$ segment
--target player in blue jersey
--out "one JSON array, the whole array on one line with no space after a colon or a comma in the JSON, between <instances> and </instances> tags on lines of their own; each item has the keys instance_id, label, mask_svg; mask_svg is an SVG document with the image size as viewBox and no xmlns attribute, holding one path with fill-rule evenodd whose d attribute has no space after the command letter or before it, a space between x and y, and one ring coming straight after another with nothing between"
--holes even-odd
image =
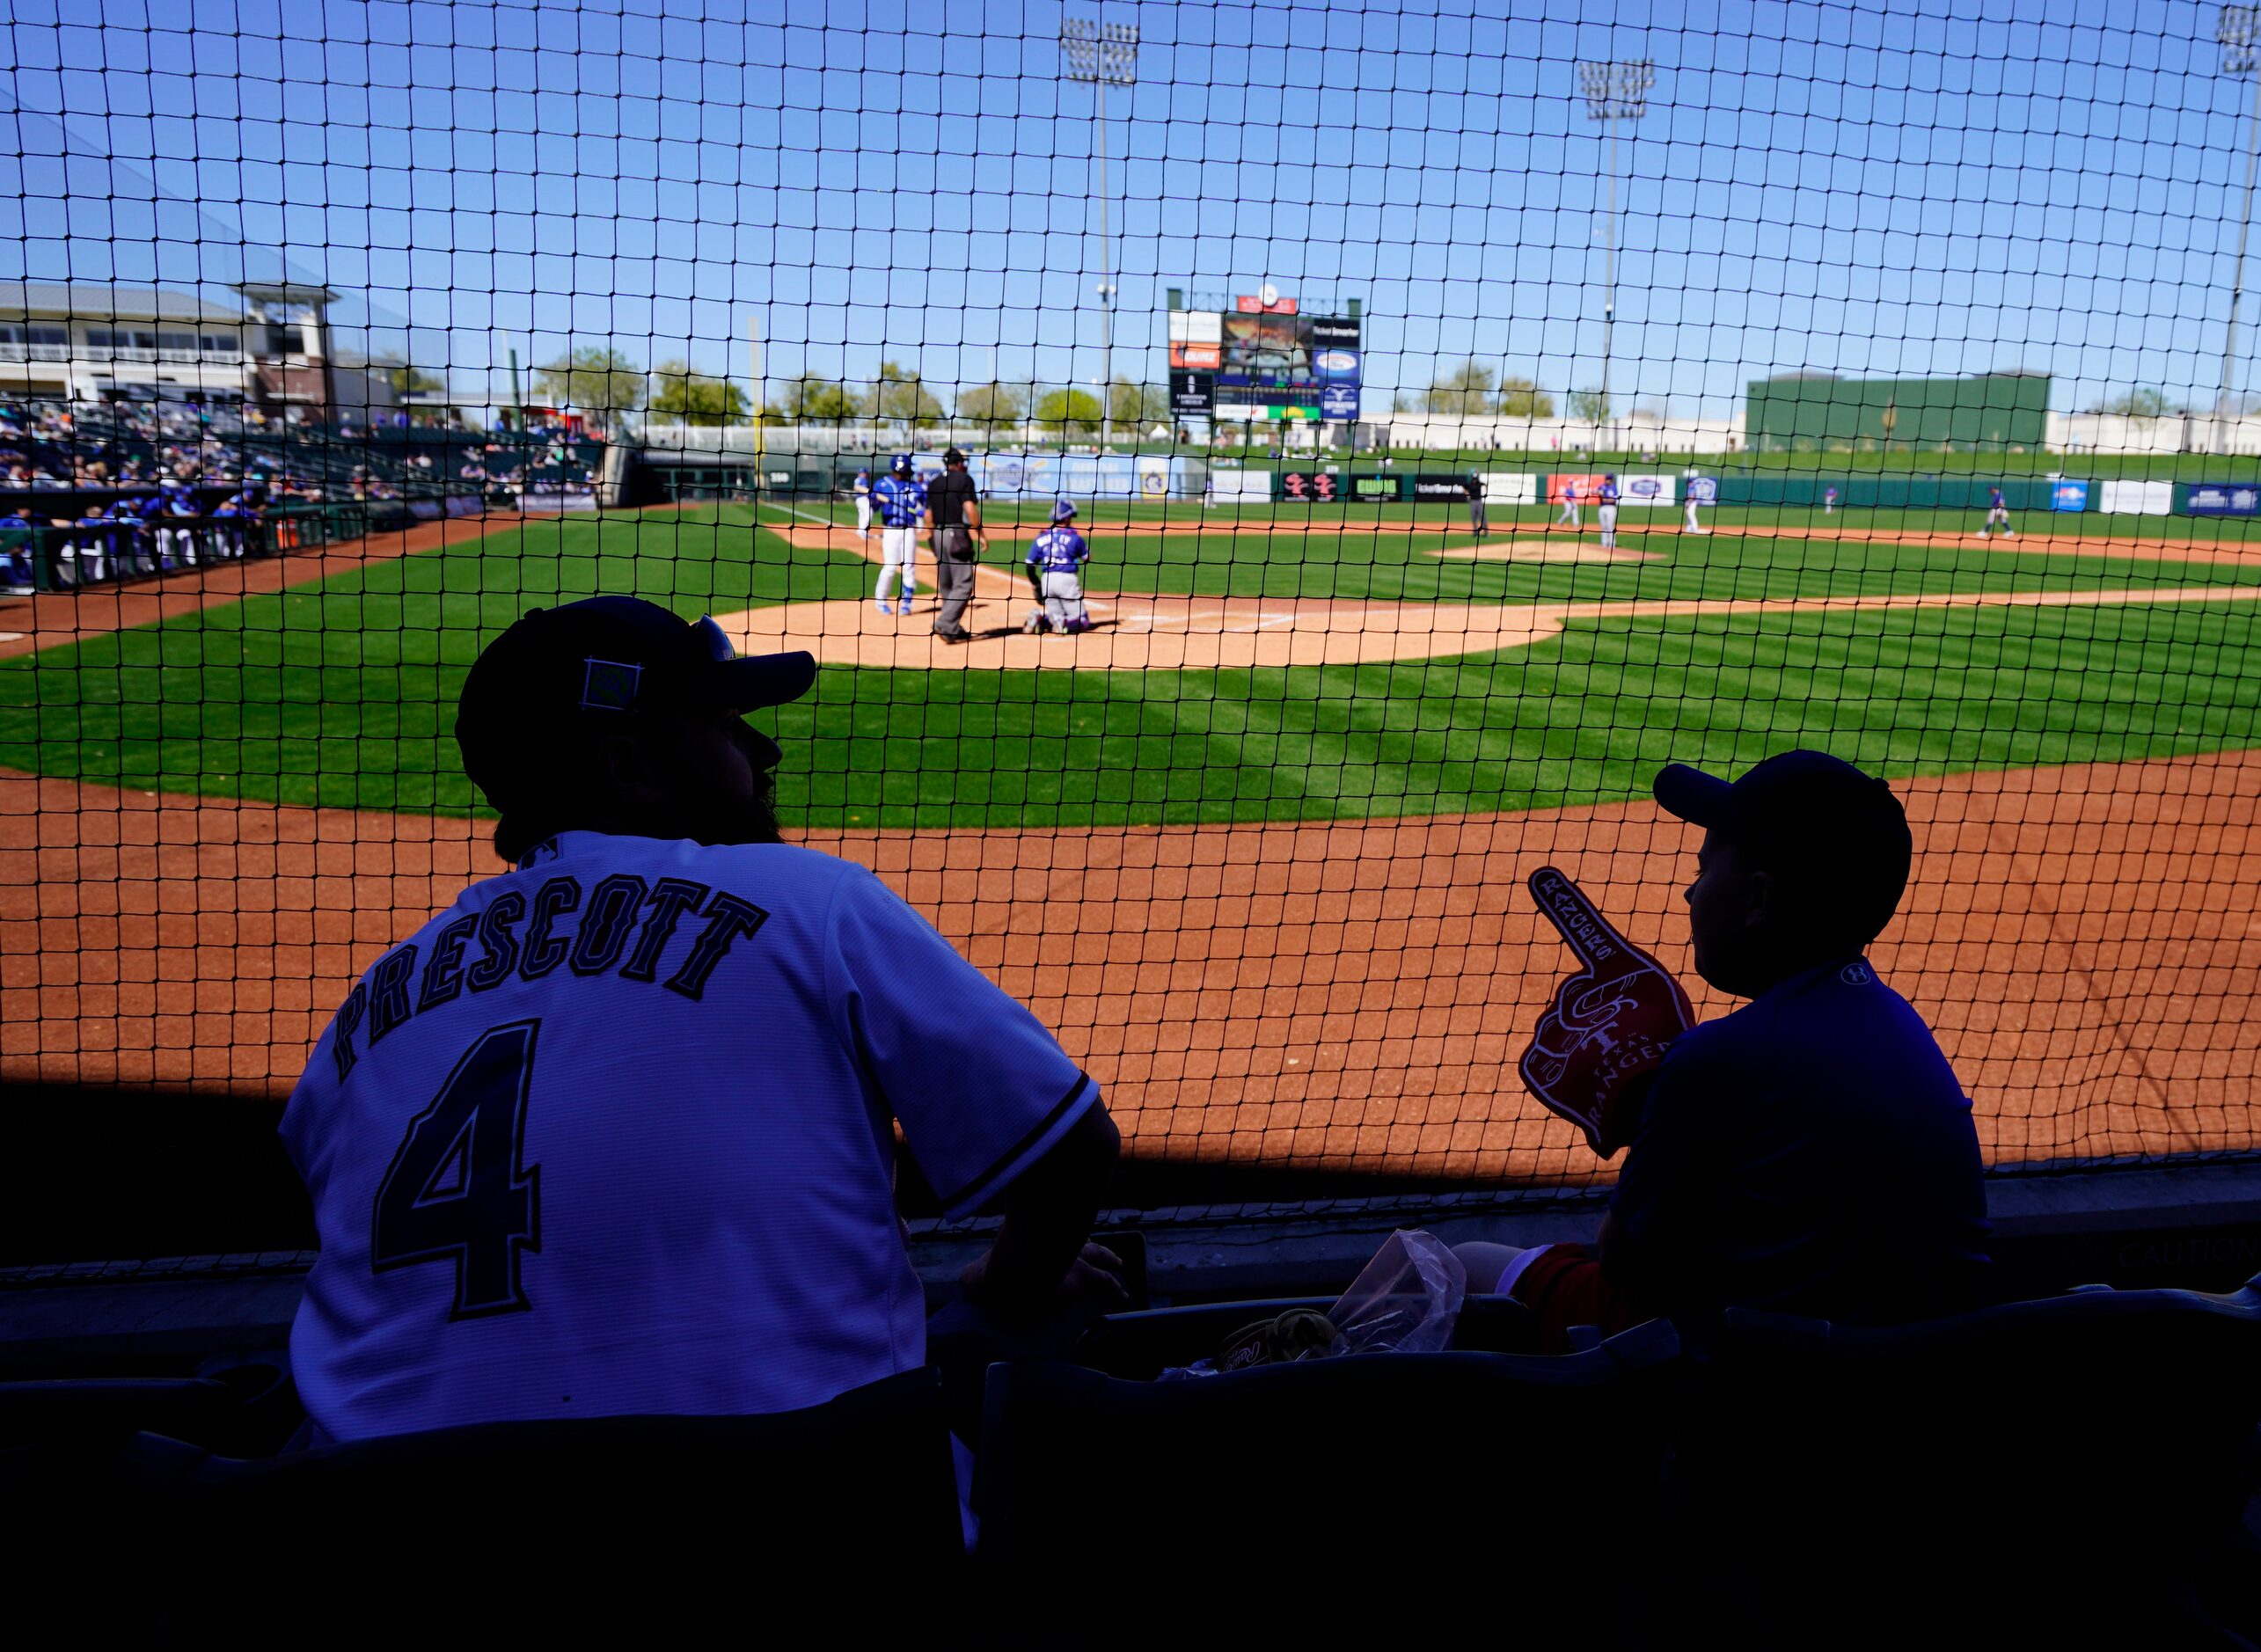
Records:
<instances>
[{"instance_id":1,"label":"player in blue jersey","mask_svg":"<svg viewBox=\"0 0 2261 1652\"><path fill-rule=\"evenodd\" d=\"M736 659L719 626L611 595L527 614L486 648L465 680L455 729L468 774L501 815L494 842L511 870L480 881L367 969L321 1036L282 1119L282 1137L310 1192L321 1246L291 1332L292 1371L318 1438L342 1441L509 1419L766 1413L807 1407L926 1362L926 1304L895 1208L896 1128L948 1215L1002 1211L995 1242L962 1276L965 1298L1000 1318L1040 1319L1073 1300L1120 1302L1117 1259L1087 1243L1101 1187L1119 1145L1097 1086L1043 1027L872 874L852 862L779 842L770 773L783 754L741 713L798 699L816 676L805 652Z\"/></svg>"},{"instance_id":2,"label":"player in blue jersey","mask_svg":"<svg viewBox=\"0 0 2261 1652\"><path fill-rule=\"evenodd\" d=\"M2003 537L2016 537L2009 524L2010 519L2003 489L1997 484L1990 488L1988 510L1985 523L1977 537L1982 540L1987 538L1994 529L1999 525Z\"/></svg>"},{"instance_id":3,"label":"player in blue jersey","mask_svg":"<svg viewBox=\"0 0 2261 1652\"><path fill-rule=\"evenodd\" d=\"M1034 634L1075 635L1092 629L1079 574L1089 558L1088 544L1073 525L1079 509L1072 501L1060 498L1052 509L1050 525L1035 537L1025 559L1032 587L1043 606L1030 614L1022 630Z\"/></svg>"},{"instance_id":4,"label":"player in blue jersey","mask_svg":"<svg viewBox=\"0 0 2261 1652\"><path fill-rule=\"evenodd\" d=\"M910 457L898 454L892 462L889 475L871 486L872 503L882 522L882 559L875 590L875 602L881 614L895 613L889 596L899 580L902 614L912 613L916 592L917 531L926 508L926 486L914 479Z\"/></svg>"},{"instance_id":5,"label":"player in blue jersey","mask_svg":"<svg viewBox=\"0 0 2261 1652\"><path fill-rule=\"evenodd\" d=\"M34 588L35 580L32 556L35 529L33 520L18 508L11 508L4 515L0 515L0 580L4 580L10 595L29 595Z\"/></svg>"},{"instance_id":6,"label":"player in blue jersey","mask_svg":"<svg viewBox=\"0 0 2261 1652\"><path fill-rule=\"evenodd\" d=\"M1615 474L1605 475L1598 494L1597 521L1600 532L1600 547L1606 551L1616 549L1616 533L1621 491Z\"/></svg>"}]
</instances>

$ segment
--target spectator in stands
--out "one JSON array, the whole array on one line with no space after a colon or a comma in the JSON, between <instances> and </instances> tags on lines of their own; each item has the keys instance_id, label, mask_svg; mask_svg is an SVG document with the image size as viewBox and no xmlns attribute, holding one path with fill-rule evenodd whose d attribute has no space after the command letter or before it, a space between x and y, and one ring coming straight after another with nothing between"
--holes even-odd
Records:
<instances>
[{"instance_id":1,"label":"spectator in stands","mask_svg":"<svg viewBox=\"0 0 2261 1652\"><path fill-rule=\"evenodd\" d=\"M1087 1243L1101 1187L1119 1144L1097 1089L1031 1015L981 975L905 903L855 864L780 842L770 772L784 754L743 715L798 698L816 677L806 653L737 660L720 629L631 597L602 596L526 615L487 648L465 683L456 728L467 773L501 814L494 846L516 869L479 883L370 970L321 1037L282 1120L282 1135L311 1192L321 1246L291 1335L292 1371L315 1427L334 1440L516 1418L767 1412L808 1406L926 1361L926 1305L894 1209L895 1125L951 1212L1004 1211L994 1245L962 1276L967 1296L1005 1315L1040 1318L1070 1299L1121 1300L1116 1258ZM450 1190L457 1140L473 1138L472 1169Z\"/></svg>"},{"instance_id":2,"label":"spectator in stands","mask_svg":"<svg viewBox=\"0 0 2261 1652\"><path fill-rule=\"evenodd\" d=\"M1980 1301L1988 1268L1985 1181L1969 1101L1928 1028L1862 955L1892 916L1909 875L1912 842L1905 814L1886 784L1825 753L1793 750L1765 760L1732 784L1677 764L1657 773L1653 790L1665 810L1707 830L1687 900L1696 971L1716 990L1752 1002L1680 1036L1652 1076L1595 1254L1578 1246L1460 1246L1472 1290L1511 1293L1533 1309L1550 1348L1575 1324L1614 1331L1661 1313L1697 1342L1729 1305L1796 1312L1855 1324L1907 1321L1961 1311Z\"/></svg>"}]
</instances>

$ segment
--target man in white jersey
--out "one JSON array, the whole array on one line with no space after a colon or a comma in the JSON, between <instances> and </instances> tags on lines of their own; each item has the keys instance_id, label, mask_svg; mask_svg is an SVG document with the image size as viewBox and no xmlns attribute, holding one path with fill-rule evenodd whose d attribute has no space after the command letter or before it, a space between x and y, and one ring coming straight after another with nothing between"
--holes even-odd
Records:
<instances>
[{"instance_id":1,"label":"man in white jersey","mask_svg":"<svg viewBox=\"0 0 2261 1652\"><path fill-rule=\"evenodd\" d=\"M857 519L856 538L867 541L872 514L872 479L868 467L860 467L855 476L852 486Z\"/></svg>"},{"instance_id":2,"label":"man in white jersey","mask_svg":"<svg viewBox=\"0 0 2261 1652\"><path fill-rule=\"evenodd\" d=\"M1118 1139L1097 1090L1044 1029L862 866L779 842L769 773L782 754L740 713L796 699L816 676L806 653L736 659L720 629L628 596L602 596L526 615L485 650L466 680L456 729L467 772L501 813L495 847L517 870L482 881L367 970L320 1039L281 1126L311 1198L321 1245L291 1334L292 1367L318 1437L339 1441L494 1421L651 1414L749 1414L804 1407L926 1361L926 1309L893 1200L895 1123L948 1212L1004 1211L996 1245L962 1276L967 1299L1000 1317L1036 1317L1076 1294L1120 1295L1109 1254L1086 1242Z\"/></svg>"}]
</instances>

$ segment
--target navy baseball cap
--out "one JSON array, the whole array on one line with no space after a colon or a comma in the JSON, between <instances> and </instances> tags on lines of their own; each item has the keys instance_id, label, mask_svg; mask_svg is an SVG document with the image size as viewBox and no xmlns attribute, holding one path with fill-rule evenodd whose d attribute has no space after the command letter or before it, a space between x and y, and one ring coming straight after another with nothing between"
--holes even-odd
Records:
<instances>
[{"instance_id":1,"label":"navy baseball cap","mask_svg":"<svg viewBox=\"0 0 2261 1652\"><path fill-rule=\"evenodd\" d=\"M743 713L789 702L807 692L816 679L815 658L802 651L742 657L711 617L688 623L663 607L629 596L604 596L526 613L483 650L465 679L455 730L467 774L498 808L530 761L553 762L559 742L596 728L602 720L636 713L726 710ZM766 740L772 766L783 754Z\"/></svg>"},{"instance_id":2,"label":"navy baseball cap","mask_svg":"<svg viewBox=\"0 0 2261 1652\"><path fill-rule=\"evenodd\" d=\"M899 474L908 474L911 469L911 460L908 455L896 455L891 462L890 468L893 472Z\"/></svg>"},{"instance_id":3,"label":"navy baseball cap","mask_svg":"<svg viewBox=\"0 0 2261 1652\"><path fill-rule=\"evenodd\" d=\"M1682 764L1659 770L1653 781L1654 798L1667 812L1736 841L1752 844L1791 872L1817 875L1852 909L1882 908L1875 916L1879 930L1904 892L1912 859L1912 837L1902 805L1887 783L1833 756L1812 749L1792 749L1764 759L1731 782Z\"/></svg>"}]
</instances>

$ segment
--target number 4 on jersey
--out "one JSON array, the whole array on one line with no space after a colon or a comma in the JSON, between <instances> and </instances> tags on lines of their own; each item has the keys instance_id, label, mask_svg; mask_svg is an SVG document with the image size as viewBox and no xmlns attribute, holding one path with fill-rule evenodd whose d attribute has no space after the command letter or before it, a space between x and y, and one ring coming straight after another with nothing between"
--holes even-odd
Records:
<instances>
[{"instance_id":1,"label":"number 4 on jersey","mask_svg":"<svg viewBox=\"0 0 2261 1652\"><path fill-rule=\"evenodd\" d=\"M455 1263L456 1286L451 1320L530 1309L519 1283L520 1254L525 1249L539 1250L539 1167L523 1166L523 1137L538 1020L490 1027L465 1052L430 1105L412 1122L378 1189L372 1217L371 1258L376 1273L447 1260Z\"/></svg>"}]
</instances>

